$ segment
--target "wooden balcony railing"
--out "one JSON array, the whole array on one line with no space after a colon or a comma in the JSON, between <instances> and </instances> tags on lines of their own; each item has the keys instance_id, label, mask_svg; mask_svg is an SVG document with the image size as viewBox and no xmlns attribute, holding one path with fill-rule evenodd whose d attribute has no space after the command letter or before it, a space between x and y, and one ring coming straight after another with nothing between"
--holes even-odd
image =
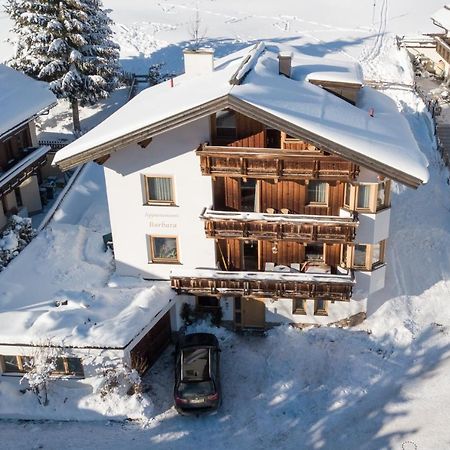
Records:
<instances>
[{"instance_id":1,"label":"wooden balcony railing","mask_svg":"<svg viewBox=\"0 0 450 450\"><path fill-rule=\"evenodd\" d=\"M196 152L200 157L201 170L203 175L212 175L277 179L309 179L332 180L352 180L356 178L359 172L359 166L351 162L346 161L334 156L320 154L316 152L294 151L285 151L276 149L256 148L245 148L210 146L203 144Z\"/></svg>"},{"instance_id":2,"label":"wooden balcony railing","mask_svg":"<svg viewBox=\"0 0 450 450\"><path fill-rule=\"evenodd\" d=\"M205 269L196 269L182 273L175 273L171 275L171 287L179 293L210 296L253 296L273 298L290 298L323 299L335 301L347 301L351 298L354 281L352 274L348 275L315 274L305 273L244 272L228 272Z\"/></svg>"},{"instance_id":3,"label":"wooden balcony railing","mask_svg":"<svg viewBox=\"0 0 450 450\"><path fill-rule=\"evenodd\" d=\"M316 216L289 214L271 214L239 212L227 212L205 209L200 217L204 222L206 237L221 239L225 238L259 240L293 240L303 242L349 243L354 241L358 222L355 217Z\"/></svg>"},{"instance_id":4,"label":"wooden balcony railing","mask_svg":"<svg viewBox=\"0 0 450 450\"><path fill-rule=\"evenodd\" d=\"M436 50L439 55L447 62L449 62L450 60L450 46L449 39L447 38L442 38L438 36L434 37L436 44Z\"/></svg>"}]
</instances>

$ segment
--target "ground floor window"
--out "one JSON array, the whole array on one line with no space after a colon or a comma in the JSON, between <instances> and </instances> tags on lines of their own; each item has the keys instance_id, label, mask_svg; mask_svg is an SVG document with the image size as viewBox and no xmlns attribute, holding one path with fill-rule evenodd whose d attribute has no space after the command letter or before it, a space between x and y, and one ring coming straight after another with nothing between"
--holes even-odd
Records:
<instances>
[{"instance_id":1,"label":"ground floor window","mask_svg":"<svg viewBox=\"0 0 450 450\"><path fill-rule=\"evenodd\" d=\"M1 368L3 373L22 373L26 372L26 365L28 358L23 356L15 355L2 355L0 358L0 362Z\"/></svg>"},{"instance_id":2,"label":"ground floor window","mask_svg":"<svg viewBox=\"0 0 450 450\"><path fill-rule=\"evenodd\" d=\"M151 262L156 263L179 263L178 240L176 236L150 236L150 252Z\"/></svg>"},{"instance_id":3,"label":"ground floor window","mask_svg":"<svg viewBox=\"0 0 450 450\"><path fill-rule=\"evenodd\" d=\"M77 358L69 357L58 357L55 362L56 368L54 375L66 375L78 377L84 377L84 373L82 364L81 359Z\"/></svg>"},{"instance_id":4,"label":"ground floor window","mask_svg":"<svg viewBox=\"0 0 450 450\"><path fill-rule=\"evenodd\" d=\"M306 315L306 299L305 299L298 298L293 300L293 314L299 314Z\"/></svg>"},{"instance_id":5,"label":"ground floor window","mask_svg":"<svg viewBox=\"0 0 450 450\"><path fill-rule=\"evenodd\" d=\"M319 315L324 316L328 315L328 311L327 309L328 305L328 301L327 301L323 299L316 299L314 302L314 315Z\"/></svg>"},{"instance_id":6,"label":"ground floor window","mask_svg":"<svg viewBox=\"0 0 450 450\"><path fill-rule=\"evenodd\" d=\"M202 312L209 312L217 310L220 306L219 298L215 297L207 296L198 296L197 299L197 309Z\"/></svg>"},{"instance_id":7,"label":"ground floor window","mask_svg":"<svg viewBox=\"0 0 450 450\"><path fill-rule=\"evenodd\" d=\"M16 373L24 373L30 370L33 364L32 361L32 357L17 355L0 355L0 365L2 372L11 374ZM84 377L84 373L82 363L80 358L68 357L58 357L55 361L55 371L51 374L56 376L61 375L80 377Z\"/></svg>"}]
</instances>

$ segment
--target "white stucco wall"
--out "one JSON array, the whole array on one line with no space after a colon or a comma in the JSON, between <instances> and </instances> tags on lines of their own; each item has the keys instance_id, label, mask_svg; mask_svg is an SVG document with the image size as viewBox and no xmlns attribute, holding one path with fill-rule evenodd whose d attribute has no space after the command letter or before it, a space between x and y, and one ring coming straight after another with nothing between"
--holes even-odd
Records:
<instances>
[{"instance_id":1,"label":"white stucco wall","mask_svg":"<svg viewBox=\"0 0 450 450\"><path fill-rule=\"evenodd\" d=\"M354 287L352 298L358 300L369 297L370 302L370 295L384 288L385 283L386 265L382 265L376 269L369 271L356 271L354 272L356 284L355 289Z\"/></svg>"},{"instance_id":2,"label":"white stucco wall","mask_svg":"<svg viewBox=\"0 0 450 450\"><path fill-rule=\"evenodd\" d=\"M365 244L374 244L379 242L388 238L389 234L390 218L390 214L391 208L387 208L374 214L360 213L358 215L359 223L356 234L355 241L356 243Z\"/></svg>"},{"instance_id":3,"label":"white stucco wall","mask_svg":"<svg viewBox=\"0 0 450 450\"><path fill-rule=\"evenodd\" d=\"M351 300L348 302L335 301L334 303L329 302L327 307L328 315L324 316L314 315L314 300L306 300L306 314L293 314L293 299L279 299L273 300L265 299L266 309L266 322L271 323L291 323L314 324L319 324L323 325L341 320L358 313L366 311L366 300L359 301Z\"/></svg>"},{"instance_id":4,"label":"white stucco wall","mask_svg":"<svg viewBox=\"0 0 450 450\"><path fill-rule=\"evenodd\" d=\"M136 145L131 145L122 150L112 154L110 159L105 163L105 174L117 272L119 275L140 276L150 279L169 279L170 271L181 265L149 263L149 253L148 236L178 236L179 257L182 268L215 267L215 257L214 240L205 238L203 222L199 219L202 209L212 204L212 179L201 175L199 158L195 153L196 148L203 142L209 140L209 118L204 118L156 137L147 148L143 149ZM174 176L175 206L154 206L144 205L143 175Z\"/></svg>"},{"instance_id":5,"label":"white stucco wall","mask_svg":"<svg viewBox=\"0 0 450 450\"><path fill-rule=\"evenodd\" d=\"M19 187L23 205L27 209L29 213L33 213L41 211L42 207L37 176L33 175L23 181Z\"/></svg>"}]
</instances>

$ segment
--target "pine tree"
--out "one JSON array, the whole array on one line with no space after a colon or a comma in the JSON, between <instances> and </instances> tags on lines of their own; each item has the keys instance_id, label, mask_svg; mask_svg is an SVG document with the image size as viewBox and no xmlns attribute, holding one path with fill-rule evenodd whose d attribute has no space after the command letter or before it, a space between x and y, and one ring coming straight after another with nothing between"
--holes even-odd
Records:
<instances>
[{"instance_id":1,"label":"pine tree","mask_svg":"<svg viewBox=\"0 0 450 450\"><path fill-rule=\"evenodd\" d=\"M17 36L16 54L10 61L11 66L35 78L49 82L51 90L60 98L68 99L72 105L75 131L80 131L78 104L82 106L95 104L99 100L106 97L117 87L120 70L119 61L119 46L112 41L111 20L103 9L102 0L8 0L5 10L14 22L13 30Z\"/></svg>"}]
</instances>

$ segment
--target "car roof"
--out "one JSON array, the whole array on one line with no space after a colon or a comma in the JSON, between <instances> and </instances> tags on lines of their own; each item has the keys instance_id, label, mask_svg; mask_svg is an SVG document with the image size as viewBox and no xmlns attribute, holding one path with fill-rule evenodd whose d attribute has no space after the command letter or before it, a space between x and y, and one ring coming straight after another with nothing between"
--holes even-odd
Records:
<instances>
[{"instance_id":1,"label":"car roof","mask_svg":"<svg viewBox=\"0 0 450 450\"><path fill-rule=\"evenodd\" d=\"M208 333L195 333L181 336L179 342L179 346L181 349L191 347L219 347L218 339L215 335Z\"/></svg>"}]
</instances>

